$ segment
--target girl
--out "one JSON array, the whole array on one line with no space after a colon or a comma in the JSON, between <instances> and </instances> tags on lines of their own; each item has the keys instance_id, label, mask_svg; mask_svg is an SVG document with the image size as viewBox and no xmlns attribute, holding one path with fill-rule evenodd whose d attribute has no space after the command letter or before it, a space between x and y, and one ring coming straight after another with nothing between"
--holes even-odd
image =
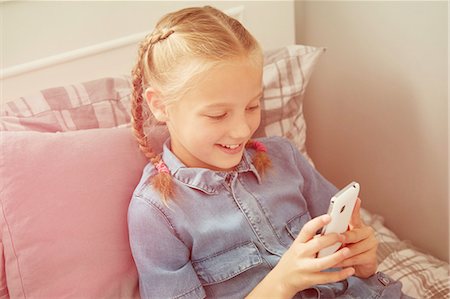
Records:
<instances>
[{"instance_id":1,"label":"girl","mask_svg":"<svg viewBox=\"0 0 450 299\"><path fill-rule=\"evenodd\" d=\"M377 266L376 255L377 242L373 230L361 221L359 213L359 200L352 217L351 229L343 235L332 234L315 238L316 232L331 220L325 215L329 200L337 190L308 164L300 153L285 139L276 137L254 140L250 139L260 123L260 102L263 92L262 80L263 54L257 42L238 21L211 7L184 9L167 15L159 21L153 33L142 42L139 49L139 59L133 70L133 96L132 111L134 132L140 147L151 162L144 169L142 178L133 195L129 209L129 229L131 248L138 269L141 295L146 298L262 298L332 298L340 296L368 298L375 295L385 298L402 298L400 283L391 281L381 273L375 274ZM150 145L147 128L165 122L170 135L161 154L155 152ZM345 242L346 246L330 256L315 258L318 251L337 242Z\"/></svg>"}]
</instances>

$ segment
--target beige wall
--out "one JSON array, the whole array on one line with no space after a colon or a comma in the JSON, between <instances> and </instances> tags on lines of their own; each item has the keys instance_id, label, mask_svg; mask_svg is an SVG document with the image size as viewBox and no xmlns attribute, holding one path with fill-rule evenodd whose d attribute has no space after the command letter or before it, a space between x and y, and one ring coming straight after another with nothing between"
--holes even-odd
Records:
<instances>
[{"instance_id":1,"label":"beige wall","mask_svg":"<svg viewBox=\"0 0 450 299\"><path fill-rule=\"evenodd\" d=\"M308 125L308 147L320 171L336 185L342 186L353 179L360 181L365 208L384 216L387 225L403 238L412 240L416 245L444 259L448 259L448 212L447 49L447 2L374 2L308 1L295 3L297 42L325 46L329 49L319 63L308 88L305 109ZM294 43L294 3L290 1L226 1L102 2L27 2L5 1L0 5L2 69L64 52L149 30L163 13L186 6L210 4L222 9L244 5L244 22L266 49ZM119 74L128 73L134 60L136 46L129 46L7 79L1 82L1 102L37 89Z\"/></svg>"},{"instance_id":2,"label":"beige wall","mask_svg":"<svg viewBox=\"0 0 450 299\"><path fill-rule=\"evenodd\" d=\"M449 220L448 157L448 55L448 8L446 2L408 1L389 2L365 1L296 2L296 42L328 47L327 51L319 63L307 91L305 110L308 126L307 146L318 168L326 177L339 186L343 186L352 179L361 182L363 206L384 216L386 225L395 231L401 238L410 240L422 249L448 261Z\"/></svg>"},{"instance_id":3,"label":"beige wall","mask_svg":"<svg viewBox=\"0 0 450 299\"><path fill-rule=\"evenodd\" d=\"M211 5L223 10L244 6L243 22L262 44L267 49L295 43L294 8L294 1L162 1L74 1L7 1L0 2L1 36L1 52L3 56L0 60L1 68L8 68L47 57L82 48L143 32L150 32L158 19L164 14L185 7ZM134 62L137 50L136 43L96 55L94 55L2 80L2 102L10 99L43 88L120 74L128 74Z\"/></svg>"}]
</instances>

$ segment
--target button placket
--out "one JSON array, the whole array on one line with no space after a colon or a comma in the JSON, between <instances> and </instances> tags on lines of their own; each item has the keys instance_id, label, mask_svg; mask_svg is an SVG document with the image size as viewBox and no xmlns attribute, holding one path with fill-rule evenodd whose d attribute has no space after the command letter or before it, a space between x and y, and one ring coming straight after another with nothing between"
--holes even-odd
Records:
<instances>
[{"instance_id":1,"label":"button placket","mask_svg":"<svg viewBox=\"0 0 450 299\"><path fill-rule=\"evenodd\" d=\"M284 253L285 249L278 241L278 239L270 223L269 223L257 201L244 187L238 188L240 184L236 174L232 179L231 188L231 192L234 199L237 204L246 217L247 220L255 234L266 250L276 255L280 256Z\"/></svg>"}]
</instances>

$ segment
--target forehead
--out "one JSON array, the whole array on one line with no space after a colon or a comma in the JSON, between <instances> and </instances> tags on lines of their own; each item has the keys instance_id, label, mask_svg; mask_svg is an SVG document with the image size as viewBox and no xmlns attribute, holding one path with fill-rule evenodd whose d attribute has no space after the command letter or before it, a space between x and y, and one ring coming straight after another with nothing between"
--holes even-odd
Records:
<instances>
[{"instance_id":1,"label":"forehead","mask_svg":"<svg viewBox=\"0 0 450 299\"><path fill-rule=\"evenodd\" d=\"M185 95L185 99L193 101L198 100L198 101L207 99L209 103L227 101L235 99L252 99L260 93L262 89L262 66L256 65L248 61L242 60L237 60L219 64L202 74L189 91Z\"/></svg>"}]
</instances>

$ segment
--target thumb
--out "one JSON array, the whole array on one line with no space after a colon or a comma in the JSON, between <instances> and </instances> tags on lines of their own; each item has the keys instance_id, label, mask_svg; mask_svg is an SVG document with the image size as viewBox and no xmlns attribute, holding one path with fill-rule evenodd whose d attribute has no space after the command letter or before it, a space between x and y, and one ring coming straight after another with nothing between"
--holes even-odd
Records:
<instances>
[{"instance_id":1,"label":"thumb","mask_svg":"<svg viewBox=\"0 0 450 299\"><path fill-rule=\"evenodd\" d=\"M362 227L363 225L363 224L360 213L361 201L360 197L359 199L358 197L354 208L352 214L350 221L350 228L355 228Z\"/></svg>"}]
</instances>

